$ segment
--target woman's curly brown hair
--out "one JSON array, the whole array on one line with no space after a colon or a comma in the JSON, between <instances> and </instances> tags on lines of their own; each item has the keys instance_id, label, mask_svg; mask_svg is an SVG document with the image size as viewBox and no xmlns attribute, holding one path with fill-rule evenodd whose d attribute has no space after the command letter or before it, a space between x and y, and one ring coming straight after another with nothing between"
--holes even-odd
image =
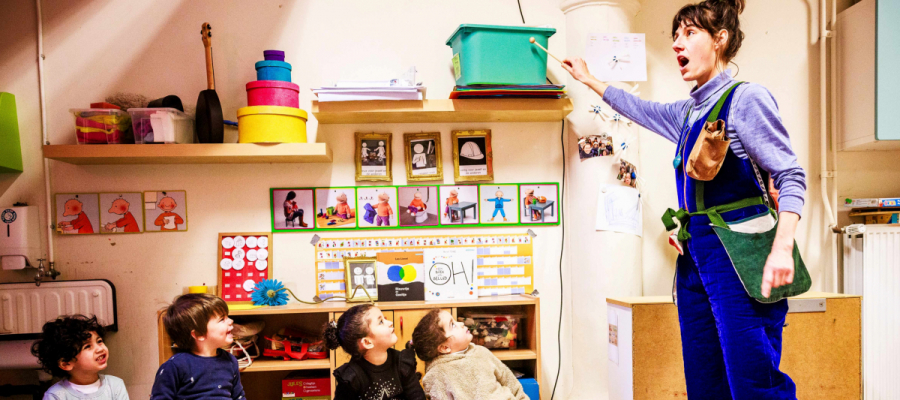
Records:
<instances>
[{"instance_id":1,"label":"woman's curly brown hair","mask_svg":"<svg viewBox=\"0 0 900 400\"><path fill-rule=\"evenodd\" d=\"M98 320L96 316L89 318L83 315L72 315L60 317L43 325L41 337L32 344L31 353L38 358L43 370L58 378L67 378L70 374L60 368L59 363L73 361L81 351L82 347L91 337L92 331L102 338L105 334L105 330Z\"/></svg>"},{"instance_id":2,"label":"woman's curly brown hair","mask_svg":"<svg viewBox=\"0 0 900 400\"><path fill-rule=\"evenodd\" d=\"M440 322L440 309L434 308L422 318L415 328L412 337L413 347L417 356L424 361L429 362L441 354L437 348L447 340L446 333Z\"/></svg>"}]
</instances>

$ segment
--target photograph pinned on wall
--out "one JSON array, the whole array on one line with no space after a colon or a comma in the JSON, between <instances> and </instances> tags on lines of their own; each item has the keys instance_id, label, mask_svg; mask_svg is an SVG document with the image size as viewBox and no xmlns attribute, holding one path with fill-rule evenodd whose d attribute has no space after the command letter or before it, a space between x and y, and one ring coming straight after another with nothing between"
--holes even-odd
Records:
<instances>
[{"instance_id":1,"label":"photograph pinned on wall","mask_svg":"<svg viewBox=\"0 0 900 400\"><path fill-rule=\"evenodd\" d=\"M144 218L142 205L143 203L143 197L141 192L128 192L124 193L100 193L100 205L101 209L100 220L101 233L139 233L143 231ZM133 214L137 212L137 217Z\"/></svg>"},{"instance_id":2,"label":"photograph pinned on wall","mask_svg":"<svg viewBox=\"0 0 900 400\"><path fill-rule=\"evenodd\" d=\"M346 302L359 302L373 300L378 300L376 261L376 257L344 257L345 275L345 280ZM355 288L360 287L360 289Z\"/></svg>"},{"instance_id":3,"label":"photograph pinned on wall","mask_svg":"<svg viewBox=\"0 0 900 400\"><path fill-rule=\"evenodd\" d=\"M492 153L491 130L471 130L469 131L453 131L451 135L453 147L454 175L455 182L477 182L493 180L493 174L494 170Z\"/></svg>"},{"instance_id":4,"label":"photograph pinned on wall","mask_svg":"<svg viewBox=\"0 0 900 400\"><path fill-rule=\"evenodd\" d=\"M55 212L57 232L64 234L92 234L100 232L100 217L99 194L95 193L78 193L74 194L55 194L56 203Z\"/></svg>"},{"instance_id":5,"label":"photograph pinned on wall","mask_svg":"<svg viewBox=\"0 0 900 400\"><path fill-rule=\"evenodd\" d=\"M633 188L636 188L637 184L637 168L631 163L622 159L619 166L619 171L617 176L617 180L620 180L624 184Z\"/></svg>"},{"instance_id":6,"label":"photograph pinned on wall","mask_svg":"<svg viewBox=\"0 0 900 400\"><path fill-rule=\"evenodd\" d=\"M594 157L607 156L614 155L614 150L612 137L604 133L600 135L590 135L579 139L577 143L578 143L579 156L582 161Z\"/></svg>"},{"instance_id":7,"label":"photograph pinned on wall","mask_svg":"<svg viewBox=\"0 0 900 400\"><path fill-rule=\"evenodd\" d=\"M519 218L520 208L518 198L518 186L513 184L500 185L488 184L483 185L479 185L480 199L480 203L482 212L480 220L482 224L515 224L519 222Z\"/></svg>"},{"instance_id":8,"label":"photograph pinned on wall","mask_svg":"<svg viewBox=\"0 0 900 400\"><path fill-rule=\"evenodd\" d=\"M270 190L272 227L273 231L293 231L313 229L314 225L313 221L315 213L313 188L274 188Z\"/></svg>"},{"instance_id":9,"label":"photograph pinned on wall","mask_svg":"<svg viewBox=\"0 0 900 400\"><path fill-rule=\"evenodd\" d=\"M186 202L186 191L146 191L144 196L145 232L161 232L188 231L187 203Z\"/></svg>"},{"instance_id":10,"label":"photograph pinned on wall","mask_svg":"<svg viewBox=\"0 0 900 400\"><path fill-rule=\"evenodd\" d=\"M356 195L357 215L359 215L358 228L394 227L397 226L397 192L395 187L361 187L356 189Z\"/></svg>"},{"instance_id":11,"label":"photograph pinned on wall","mask_svg":"<svg viewBox=\"0 0 900 400\"><path fill-rule=\"evenodd\" d=\"M521 214L521 222L525 224L554 224L559 223L559 212L558 208L559 186L557 183L548 183L546 184L523 184L519 186L522 210Z\"/></svg>"},{"instance_id":12,"label":"photograph pinned on wall","mask_svg":"<svg viewBox=\"0 0 900 400\"><path fill-rule=\"evenodd\" d=\"M362 133L358 132L355 134L356 154L356 181L392 181L391 166L391 143L392 133Z\"/></svg>"},{"instance_id":13,"label":"photograph pinned on wall","mask_svg":"<svg viewBox=\"0 0 900 400\"><path fill-rule=\"evenodd\" d=\"M338 188L315 188L316 227L324 229L347 228L356 228L356 190L352 187L342 187Z\"/></svg>"},{"instance_id":14,"label":"photograph pinned on wall","mask_svg":"<svg viewBox=\"0 0 900 400\"><path fill-rule=\"evenodd\" d=\"M420 181L443 180L443 171L442 167L440 133L434 132L432 133L408 133L404 134L404 151L406 158L407 181Z\"/></svg>"},{"instance_id":15,"label":"photograph pinned on wall","mask_svg":"<svg viewBox=\"0 0 900 400\"><path fill-rule=\"evenodd\" d=\"M425 226L438 226L440 211L437 186L409 186L399 188L399 225L402 227Z\"/></svg>"},{"instance_id":16,"label":"photograph pinned on wall","mask_svg":"<svg viewBox=\"0 0 900 400\"><path fill-rule=\"evenodd\" d=\"M439 187L439 191L441 215L440 220L441 225L474 224L478 224L478 185L449 185Z\"/></svg>"}]
</instances>

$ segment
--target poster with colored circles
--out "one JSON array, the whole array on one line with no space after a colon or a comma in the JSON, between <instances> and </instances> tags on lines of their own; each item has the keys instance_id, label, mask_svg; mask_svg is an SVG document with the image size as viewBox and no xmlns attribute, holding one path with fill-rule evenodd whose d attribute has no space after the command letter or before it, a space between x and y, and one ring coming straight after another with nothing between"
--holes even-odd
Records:
<instances>
[{"instance_id":1,"label":"poster with colored circles","mask_svg":"<svg viewBox=\"0 0 900 400\"><path fill-rule=\"evenodd\" d=\"M376 255L378 278L378 301L424 301L424 277L422 273L423 252L381 252Z\"/></svg>"},{"instance_id":2,"label":"poster with colored circles","mask_svg":"<svg viewBox=\"0 0 900 400\"><path fill-rule=\"evenodd\" d=\"M252 304L252 292L258 283L272 276L272 233L258 232L254 233L222 233L218 234L217 295L229 304Z\"/></svg>"}]
</instances>

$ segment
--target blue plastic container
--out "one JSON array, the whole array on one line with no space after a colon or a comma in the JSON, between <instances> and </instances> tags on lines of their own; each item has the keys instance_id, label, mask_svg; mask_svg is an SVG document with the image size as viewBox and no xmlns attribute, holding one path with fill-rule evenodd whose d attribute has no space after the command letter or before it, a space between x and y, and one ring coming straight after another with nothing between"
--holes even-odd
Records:
<instances>
[{"instance_id":1,"label":"blue plastic container","mask_svg":"<svg viewBox=\"0 0 900 400\"><path fill-rule=\"evenodd\" d=\"M548 40L557 30L553 28L461 24L445 43L453 49L453 65L457 85L461 86L477 84L539 85L546 83L547 53L528 40L532 37L544 47L548 49Z\"/></svg>"},{"instance_id":2,"label":"blue plastic container","mask_svg":"<svg viewBox=\"0 0 900 400\"><path fill-rule=\"evenodd\" d=\"M255 66L257 73L257 80L263 80L291 82L291 71L292 69L291 64L282 61L268 60L255 62Z\"/></svg>"},{"instance_id":3,"label":"blue plastic container","mask_svg":"<svg viewBox=\"0 0 900 400\"><path fill-rule=\"evenodd\" d=\"M534 378L520 378L517 380L523 385L523 390L528 397L532 400L540 400L540 393L539 386L537 382Z\"/></svg>"}]
</instances>

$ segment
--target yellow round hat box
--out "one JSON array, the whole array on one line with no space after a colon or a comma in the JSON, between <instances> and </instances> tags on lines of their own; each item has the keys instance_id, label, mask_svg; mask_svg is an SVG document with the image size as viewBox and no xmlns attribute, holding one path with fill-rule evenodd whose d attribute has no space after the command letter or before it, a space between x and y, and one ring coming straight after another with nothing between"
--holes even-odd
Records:
<instances>
[{"instance_id":1,"label":"yellow round hat box","mask_svg":"<svg viewBox=\"0 0 900 400\"><path fill-rule=\"evenodd\" d=\"M239 143L306 143L306 124L309 115L303 110L298 108L278 106L250 106L237 109Z\"/></svg>"}]
</instances>

